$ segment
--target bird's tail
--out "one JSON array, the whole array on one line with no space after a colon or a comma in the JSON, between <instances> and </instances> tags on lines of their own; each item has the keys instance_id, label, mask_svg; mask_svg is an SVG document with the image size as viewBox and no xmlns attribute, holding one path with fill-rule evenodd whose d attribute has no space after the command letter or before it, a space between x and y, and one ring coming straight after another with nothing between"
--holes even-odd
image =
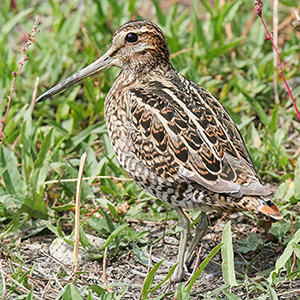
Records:
<instances>
[{"instance_id":1,"label":"bird's tail","mask_svg":"<svg viewBox=\"0 0 300 300\"><path fill-rule=\"evenodd\" d=\"M282 214L276 205L271 201L271 197L266 196L246 196L242 197L242 198L245 209L252 212L257 212L259 211L266 215L271 217L274 219L279 220L283 219L283 215Z\"/></svg>"},{"instance_id":2,"label":"bird's tail","mask_svg":"<svg viewBox=\"0 0 300 300\"><path fill-rule=\"evenodd\" d=\"M261 212L266 215L271 217L274 219L279 220L283 219L283 216L276 205L271 201L272 197L270 196L249 195L245 195L241 197L232 197L231 195L227 195L216 193L212 193L214 194L209 194L205 200L214 209L220 211L228 212L237 211L248 211L252 213L256 213Z\"/></svg>"},{"instance_id":3,"label":"bird's tail","mask_svg":"<svg viewBox=\"0 0 300 300\"><path fill-rule=\"evenodd\" d=\"M270 200L265 199L263 198L264 199L259 199L261 202L261 207L259 208L259 212L260 211L266 215L271 217L277 220L281 220L283 219L283 215L282 214L279 210L277 206Z\"/></svg>"}]
</instances>

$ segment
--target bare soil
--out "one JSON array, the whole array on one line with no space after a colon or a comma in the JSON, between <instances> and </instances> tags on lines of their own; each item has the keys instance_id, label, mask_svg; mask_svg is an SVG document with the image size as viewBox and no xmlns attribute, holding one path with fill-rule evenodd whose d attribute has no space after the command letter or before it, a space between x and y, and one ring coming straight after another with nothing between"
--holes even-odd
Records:
<instances>
[{"instance_id":1,"label":"bare soil","mask_svg":"<svg viewBox=\"0 0 300 300\"><path fill-rule=\"evenodd\" d=\"M34 271L27 275L29 284L34 290L35 294L44 299L55 299L64 286L69 282L74 282L78 288L88 285L95 284L105 287L105 282L103 278L103 261L90 260L87 253L83 253L78 275L74 276L72 262L66 263L66 256L72 257L72 248L63 252L60 259L50 254L50 248L55 236L47 232L21 241L19 245L20 256L23 261L22 269L24 273L35 264ZM117 292L128 286L128 290L122 299L139 299L148 266L142 264L134 254L129 245L125 252L117 257L112 257L107 252L106 269L106 281L111 288ZM257 219L252 220L238 213L220 219L220 215L210 214L211 227L203 239L200 246L199 262L201 263L213 248L220 243L224 226L229 218L232 223L233 243L236 248L237 241L247 236L247 231L263 232L262 228L256 227ZM217 253L195 283L191 291L191 299L204 299L205 294L223 285L220 253ZM167 235L153 246L151 256L168 263L175 264L176 260L179 242L179 235ZM263 271L273 267L277 258L282 254L282 247L274 245L273 249L265 249L254 262L248 273L252 281L254 277L260 282L263 275ZM165 234L166 226L172 226L175 221L163 222L136 222L128 220L133 229L137 231L149 231L150 242ZM245 255L235 251L235 266L238 273L243 274L249 263L258 253L251 252ZM21 265L3 255L3 248L1 257L3 273L8 277L13 275L9 263L16 269ZM156 296L175 291L178 284L165 283L153 294ZM300 289L300 280L293 281L293 285L283 284L276 289L277 293L282 293L292 289ZM157 273L153 283L156 284L162 280L171 266L161 266L162 273ZM232 292L245 299L247 284L233 288ZM285 297L281 295L280 299L299 299L300 294L289 294ZM252 292L252 298L259 296L259 291ZM174 293L169 296L165 296L164 299L174 299ZM15 299L15 294L6 297L5 299ZM190 274L185 274L184 283L188 280ZM218 299L226 299L225 295L221 293ZM22 295L22 285L18 289Z\"/></svg>"}]
</instances>

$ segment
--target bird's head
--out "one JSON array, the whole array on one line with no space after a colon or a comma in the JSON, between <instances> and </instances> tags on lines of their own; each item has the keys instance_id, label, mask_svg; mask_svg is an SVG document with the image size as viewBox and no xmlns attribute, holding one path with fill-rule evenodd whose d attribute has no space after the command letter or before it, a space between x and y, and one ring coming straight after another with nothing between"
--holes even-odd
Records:
<instances>
[{"instance_id":1,"label":"bird's head","mask_svg":"<svg viewBox=\"0 0 300 300\"><path fill-rule=\"evenodd\" d=\"M46 92L36 99L36 102L40 102L55 94L56 94L77 83L87 77L112 66L116 66L133 73L137 75L147 72L154 68L158 65L164 63L169 63L169 59L170 55L166 40L160 28L156 25L148 21L130 21L122 26L114 33L111 44L107 52L93 63L69 77Z\"/></svg>"},{"instance_id":2,"label":"bird's head","mask_svg":"<svg viewBox=\"0 0 300 300\"><path fill-rule=\"evenodd\" d=\"M131 69L135 71L143 71L140 69L152 67L163 62L168 62L170 56L166 40L160 28L156 25L147 21L131 21L122 26L114 33L111 45L107 53L112 59L114 65L122 68L123 69Z\"/></svg>"}]
</instances>

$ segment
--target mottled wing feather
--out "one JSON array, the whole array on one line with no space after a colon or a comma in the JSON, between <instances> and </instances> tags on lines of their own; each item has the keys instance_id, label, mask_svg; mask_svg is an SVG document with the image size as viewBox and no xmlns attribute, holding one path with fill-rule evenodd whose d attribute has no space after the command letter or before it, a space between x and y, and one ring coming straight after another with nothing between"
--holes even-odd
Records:
<instances>
[{"instance_id":1,"label":"mottled wing feather","mask_svg":"<svg viewBox=\"0 0 300 300\"><path fill-rule=\"evenodd\" d=\"M266 195L271 194L260 182L243 140L237 128L223 107L209 92L181 76L179 80L164 82L163 86L158 79L143 84L143 88L135 88L129 90L131 102L131 117L134 127L131 131L140 138L135 148L137 158L145 160L156 172L165 179L175 180L180 178L214 192L230 194L238 197L244 195Z\"/></svg>"}]
</instances>

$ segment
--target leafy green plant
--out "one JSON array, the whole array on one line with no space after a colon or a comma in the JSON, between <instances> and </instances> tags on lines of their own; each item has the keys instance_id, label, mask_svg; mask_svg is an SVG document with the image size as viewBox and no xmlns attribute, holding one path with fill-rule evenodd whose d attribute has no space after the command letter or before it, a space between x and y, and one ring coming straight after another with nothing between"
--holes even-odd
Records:
<instances>
[{"instance_id":1,"label":"leafy green plant","mask_svg":"<svg viewBox=\"0 0 300 300\"><path fill-rule=\"evenodd\" d=\"M238 243L237 248L238 251L243 253L247 253L251 251L255 251L260 250L264 243L263 239L257 234L253 232L249 232L247 233L249 237L250 238L240 240Z\"/></svg>"}]
</instances>

